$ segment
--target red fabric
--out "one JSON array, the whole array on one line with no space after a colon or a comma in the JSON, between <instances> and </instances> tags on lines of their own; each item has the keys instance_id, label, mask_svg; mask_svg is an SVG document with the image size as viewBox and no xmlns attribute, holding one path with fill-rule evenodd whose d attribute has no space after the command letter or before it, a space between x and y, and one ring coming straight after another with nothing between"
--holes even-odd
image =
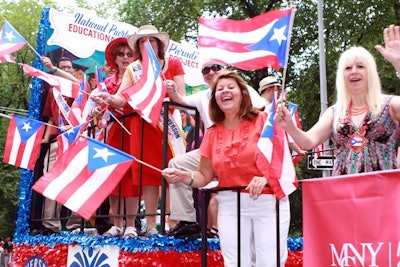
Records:
<instances>
[{"instance_id":1,"label":"red fabric","mask_svg":"<svg viewBox=\"0 0 400 267\"><path fill-rule=\"evenodd\" d=\"M399 199L400 193L400 170L390 170L351 175L307 180L303 181L303 208L304 250L304 266L310 267L331 266L395 266L399 263L400 219L400 203Z\"/></svg>"},{"instance_id":2,"label":"red fabric","mask_svg":"<svg viewBox=\"0 0 400 267\"><path fill-rule=\"evenodd\" d=\"M218 186L221 187L247 186L254 176L264 176L257 167L253 159L255 154L257 142L259 138L266 117L266 113L260 113L254 121L245 121L237 128L233 130L224 128L222 125L217 125L208 129L205 134L200 147L200 154L203 156L212 160L213 167L218 177L219 182Z\"/></svg>"},{"instance_id":3,"label":"red fabric","mask_svg":"<svg viewBox=\"0 0 400 267\"><path fill-rule=\"evenodd\" d=\"M173 80L174 78L174 76L180 75L184 75L185 73L181 62L179 58L175 57L169 57L168 60L168 68L164 74L165 78L168 79Z\"/></svg>"},{"instance_id":4,"label":"red fabric","mask_svg":"<svg viewBox=\"0 0 400 267\"><path fill-rule=\"evenodd\" d=\"M59 126L59 122L60 116L59 108L54 98L53 90L49 89L46 101L43 111L43 116L48 117L52 117L53 119L53 125L58 126ZM58 133L57 128L55 127L51 127L51 135L57 135ZM71 106L74 99L70 98L64 97L67 103ZM68 124L66 122L63 117L64 124Z\"/></svg>"}]
</instances>

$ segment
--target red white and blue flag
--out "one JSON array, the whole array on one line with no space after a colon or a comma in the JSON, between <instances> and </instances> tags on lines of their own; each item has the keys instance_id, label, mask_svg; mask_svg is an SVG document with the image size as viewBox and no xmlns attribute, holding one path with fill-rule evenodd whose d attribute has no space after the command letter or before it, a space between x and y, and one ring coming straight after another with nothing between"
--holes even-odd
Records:
<instances>
[{"instance_id":1,"label":"red white and blue flag","mask_svg":"<svg viewBox=\"0 0 400 267\"><path fill-rule=\"evenodd\" d=\"M300 118L298 110L298 105L291 102L288 102L288 109L292 117L293 122L294 122L297 127L297 128L302 129ZM297 154L297 152L293 151L292 152L293 161L294 165L297 165L299 162L303 157L303 156ZM293 141L289 135L290 141L290 142L294 142L294 139Z\"/></svg>"},{"instance_id":2,"label":"red white and blue flag","mask_svg":"<svg viewBox=\"0 0 400 267\"><path fill-rule=\"evenodd\" d=\"M162 69L152 48L150 42L143 43L141 51L143 51L142 56L142 75L138 82L123 91L122 94L132 108L140 114L142 118L154 126L156 126L158 122L163 101L166 91L166 89L161 76Z\"/></svg>"},{"instance_id":3,"label":"red white and blue flag","mask_svg":"<svg viewBox=\"0 0 400 267\"><path fill-rule=\"evenodd\" d=\"M255 159L256 164L259 169L267 179L270 186L278 200L288 195L297 189L298 185L298 181L289 148L286 132L280 126L274 125L275 105L274 99L269 112L269 113L259 140L257 144Z\"/></svg>"},{"instance_id":4,"label":"red white and blue flag","mask_svg":"<svg viewBox=\"0 0 400 267\"><path fill-rule=\"evenodd\" d=\"M127 170L131 167L134 157L108 145L91 138L87 138L82 141L77 141L63 154L57 160L51 169L45 174L34 184L33 189L44 196L57 202L76 212L85 219L89 220L92 215L118 184L121 178Z\"/></svg>"},{"instance_id":5,"label":"red white and blue flag","mask_svg":"<svg viewBox=\"0 0 400 267\"><path fill-rule=\"evenodd\" d=\"M11 53L7 54L7 53L4 54L0 53L1 54L0 57L0 63L10 62L11 63L15 63L15 60ZM1 37L3 34L1 29L0 34Z\"/></svg>"},{"instance_id":6,"label":"red white and blue flag","mask_svg":"<svg viewBox=\"0 0 400 267\"><path fill-rule=\"evenodd\" d=\"M85 106L87 102L89 94L90 94L90 89L85 79L82 79L81 81L79 94L77 98L75 98L71 106L71 107L70 111L68 115L70 121L71 121L72 125L78 125L86 121L88 115L87 111L85 114Z\"/></svg>"},{"instance_id":7,"label":"red white and blue flag","mask_svg":"<svg viewBox=\"0 0 400 267\"><path fill-rule=\"evenodd\" d=\"M77 98L79 95L80 88L80 84L73 82L72 81L65 78L49 74L45 72L39 70L26 64L23 64L23 69L25 73L33 77L36 77L43 80L49 84L51 86L56 89L64 96L72 98Z\"/></svg>"},{"instance_id":8,"label":"red white and blue flag","mask_svg":"<svg viewBox=\"0 0 400 267\"><path fill-rule=\"evenodd\" d=\"M3 58L13 60L12 56L11 54L19 50L27 44L27 42L12 26L9 22L5 20L3 24L3 25L0 37L0 58L3 59ZM15 62L13 61L6 61L9 62Z\"/></svg>"},{"instance_id":9,"label":"red white and blue flag","mask_svg":"<svg viewBox=\"0 0 400 267\"><path fill-rule=\"evenodd\" d=\"M45 128L44 123L39 121L17 115L12 115L10 121L7 134L3 160L6 163L30 170L34 170L35 164L40 150L40 146Z\"/></svg>"},{"instance_id":10,"label":"red white and blue flag","mask_svg":"<svg viewBox=\"0 0 400 267\"><path fill-rule=\"evenodd\" d=\"M5 54L7 55L0 56L0 63L10 62L11 63L15 63L15 60L11 54Z\"/></svg>"},{"instance_id":11,"label":"red white and blue flag","mask_svg":"<svg viewBox=\"0 0 400 267\"><path fill-rule=\"evenodd\" d=\"M72 144L79 139L80 136L86 128L86 127L88 123L86 122L85 122L81 124L70 129L69 130L59 134L56 139L58 145L57 148L56 154L56 158L58 158L64 153L65 153Z\"/></svg>"},{"instance_id":12,"label":"red white and blue flag","mask_svg":"<svg viewBox=\"0 0 400 267\"><path fill-rule=\"evenodd\" d=\"M286 67L290 43L291 33L294 15L294 9L286 9L282 10L274 10L246 20L234 20L223 18L199 18L198 43L199 53L202 58L215 60L235 67L244 70L255 70L267 67L272 67L277 70L281 67Z\"/></svg>"}]
</instances>

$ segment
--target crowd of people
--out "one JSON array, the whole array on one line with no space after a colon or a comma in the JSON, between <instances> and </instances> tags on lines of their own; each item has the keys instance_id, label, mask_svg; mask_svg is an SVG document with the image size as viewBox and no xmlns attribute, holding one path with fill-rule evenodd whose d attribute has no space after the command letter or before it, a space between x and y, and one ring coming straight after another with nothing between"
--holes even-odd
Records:
<instances>
[{"instance_id":1,"label":"crowd of people","mask_svg":"<svg viewBox=\"0 0 400 267\"><path fill-rule=\"evenodd\" d=\"M209 238L219 238L225 266L238 266L238 252L243 266L276 266L276 199L272 190L268 185L268 180L256 166L254 158L258 140L266 123L273 98L278 101L274 122L286 130L289 147L299 155L305 156L309 150L329 139L333 140L336 148L333 175L342 175L398 168L397 152L400 141L400 97L383 93L374 56L363 47L352 47L345 51L339 59L336 76L337 99L310 130L305 131L298 128L285 104L285 100L280 96L282 85L273 75L261 79L257 90L250 87L239 74L214 60L205 60L201 65L201 73L207 88L191 95L186 95L183 67L179 59L167 56L166 52L170 41L168 34L150 25L144 25L134 34L126 38L118 38L109 43L106 49L105 82L108 92L98 92L90 96L93 107L90 111L91 117L100 119L104 112L104 107L111 111L132 134L128 135L120 124L112 122L108 125L106 143L135 156L161 170L163 149L167 150L168 167L159 172L136 161L100 208L97 214L108 215L110 219L96 218L95 226L100 234L115 236L138 237L139 198L144 197L146 228L143 234L147 236L160 233L156 225L162 177L168 182L166 205L170 229L165 234L179 238L195 239L200 237L199 212L193 189L215 184L220 188L242 187L240 212L240 253L238 250L238 238L237 211L236 192L226 191L211 194L207 211L201 210L203 217L207 212L207 233ZM167 91L164 97L175 103L195 107L200 113L200 148L194 145L195 130L194 115L190 110L180 109L181 131L187 142L185 154L174 155L172 147L163 143L163 131L142 119L128 104L121 92L138 82L142 75L142 46L143 42L149 42L162 69L162 75ZM56 136L67 129L61 127L62 117L51 90L49 90L43 113L49 123L59 127L48 127L42 142L49 146L44 156L43 172L47 171L55 161L56 142L52 142ZM384 46L375 46L381 55L391 63L399 76L400 70L400 27L392 25L384 30ZM59 233L61 229L60 216L61 206L49 199L43 199L43 227L35 233L46 234ZM279 201L280 219L280 265L284 266L287 256L287 239L290 222L290 206L288 196ZM60 58L55 67L49 58L43 57L42 62L50 72L76 82L80 81L74 76L72 61L67 58ZM73 212L65 226L71 230L82 227L82 219ZM90 77L88 83L96 87L95 77ZM71 99L65 99L66 103L71 104Z\"/></svg>"}]
</instances>

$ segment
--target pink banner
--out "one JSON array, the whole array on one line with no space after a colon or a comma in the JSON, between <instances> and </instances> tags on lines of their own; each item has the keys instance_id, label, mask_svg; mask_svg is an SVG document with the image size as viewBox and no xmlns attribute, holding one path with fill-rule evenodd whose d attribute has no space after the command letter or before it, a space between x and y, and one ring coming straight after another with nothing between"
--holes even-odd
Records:
<instances>
[{"instance_id":1,"label":"pink banner","mask_svg":"<svg viewBox=\"0 0 400 267\"><path fill-rule=\"evenodd\" d=\"M400 170L389 170L362 174L305 180L302 187L303 196L304 266L310 267L333 266L374 266L395 267L400 266Z\"/></svg>"}]
</instances>

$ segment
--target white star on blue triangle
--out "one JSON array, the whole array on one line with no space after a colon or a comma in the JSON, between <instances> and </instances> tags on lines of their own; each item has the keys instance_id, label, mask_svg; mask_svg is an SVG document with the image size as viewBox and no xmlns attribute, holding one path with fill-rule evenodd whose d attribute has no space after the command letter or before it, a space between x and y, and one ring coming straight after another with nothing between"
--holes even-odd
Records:
<instances>
[{"instance_id":1,"label":"white star on blue triangle","mask_svg":"<svg viewBox=\"0 0 400 267\"><path fill-rule=\"evenodd\" d=\"M279 58L279 64L283 66L285 62L280 62L285 59L287 45L287 41L289 28L288 26L290 21L291 16L289 15L276 20L268 33L258 42L253 44L246 47L247 49L255 51L260 50L269 51L275 54Z\"/></svg>"},{"instance_id":2,"label":"white star on blue triangle","mask_svg":"<svg viewBox=\"0 0 400 267\"><path fill-rule=\"evenodd\" d=\"M76 140L77 136L80 132L81 129L84 124L82 124L77 126L76 126L65 132L63 134L66 138L67 139L69 144L71 144Z\"/></svg>"},{"instance_id":3,"label":"white star on blue triangle","mask_svg":"<svg viewBox=\"0 0 400 267\"><path fill-rule=\"evenodd\" d=\"M101 168L120 163L132 160L134 160L134 157L122 151L112 147L106 144L91 138L87 138L88 142L88 149L89 153L88 158L88 170L91 171Z\"/></svg>"},{"instance_id":4,"label":"white star on blue triangle","mask_svg":"<svg viewBox=\"0 0 400 267\"><path fill-rule=\"evenodd\" d=\"M14 30L12 26L7 22L9 21L4 21L2 32L1 41L4 43L13 43L17 44L20 43L25 43L26 41L19 33Z\"/></svg>"},{"instance_id":5,"label":"white star on blue triangle","mask_svg":"<svg viewBox=\"0 0 400 267\"><path fill-rule=\"evenodd\" d=\"M36 133L39 129L39 128L43 126L43 122L23 117L18 115L14 115L14 117L17 127L17 129L19 133L21 138L21 142L24 143Z\"/></svg>"}]
</instances>

